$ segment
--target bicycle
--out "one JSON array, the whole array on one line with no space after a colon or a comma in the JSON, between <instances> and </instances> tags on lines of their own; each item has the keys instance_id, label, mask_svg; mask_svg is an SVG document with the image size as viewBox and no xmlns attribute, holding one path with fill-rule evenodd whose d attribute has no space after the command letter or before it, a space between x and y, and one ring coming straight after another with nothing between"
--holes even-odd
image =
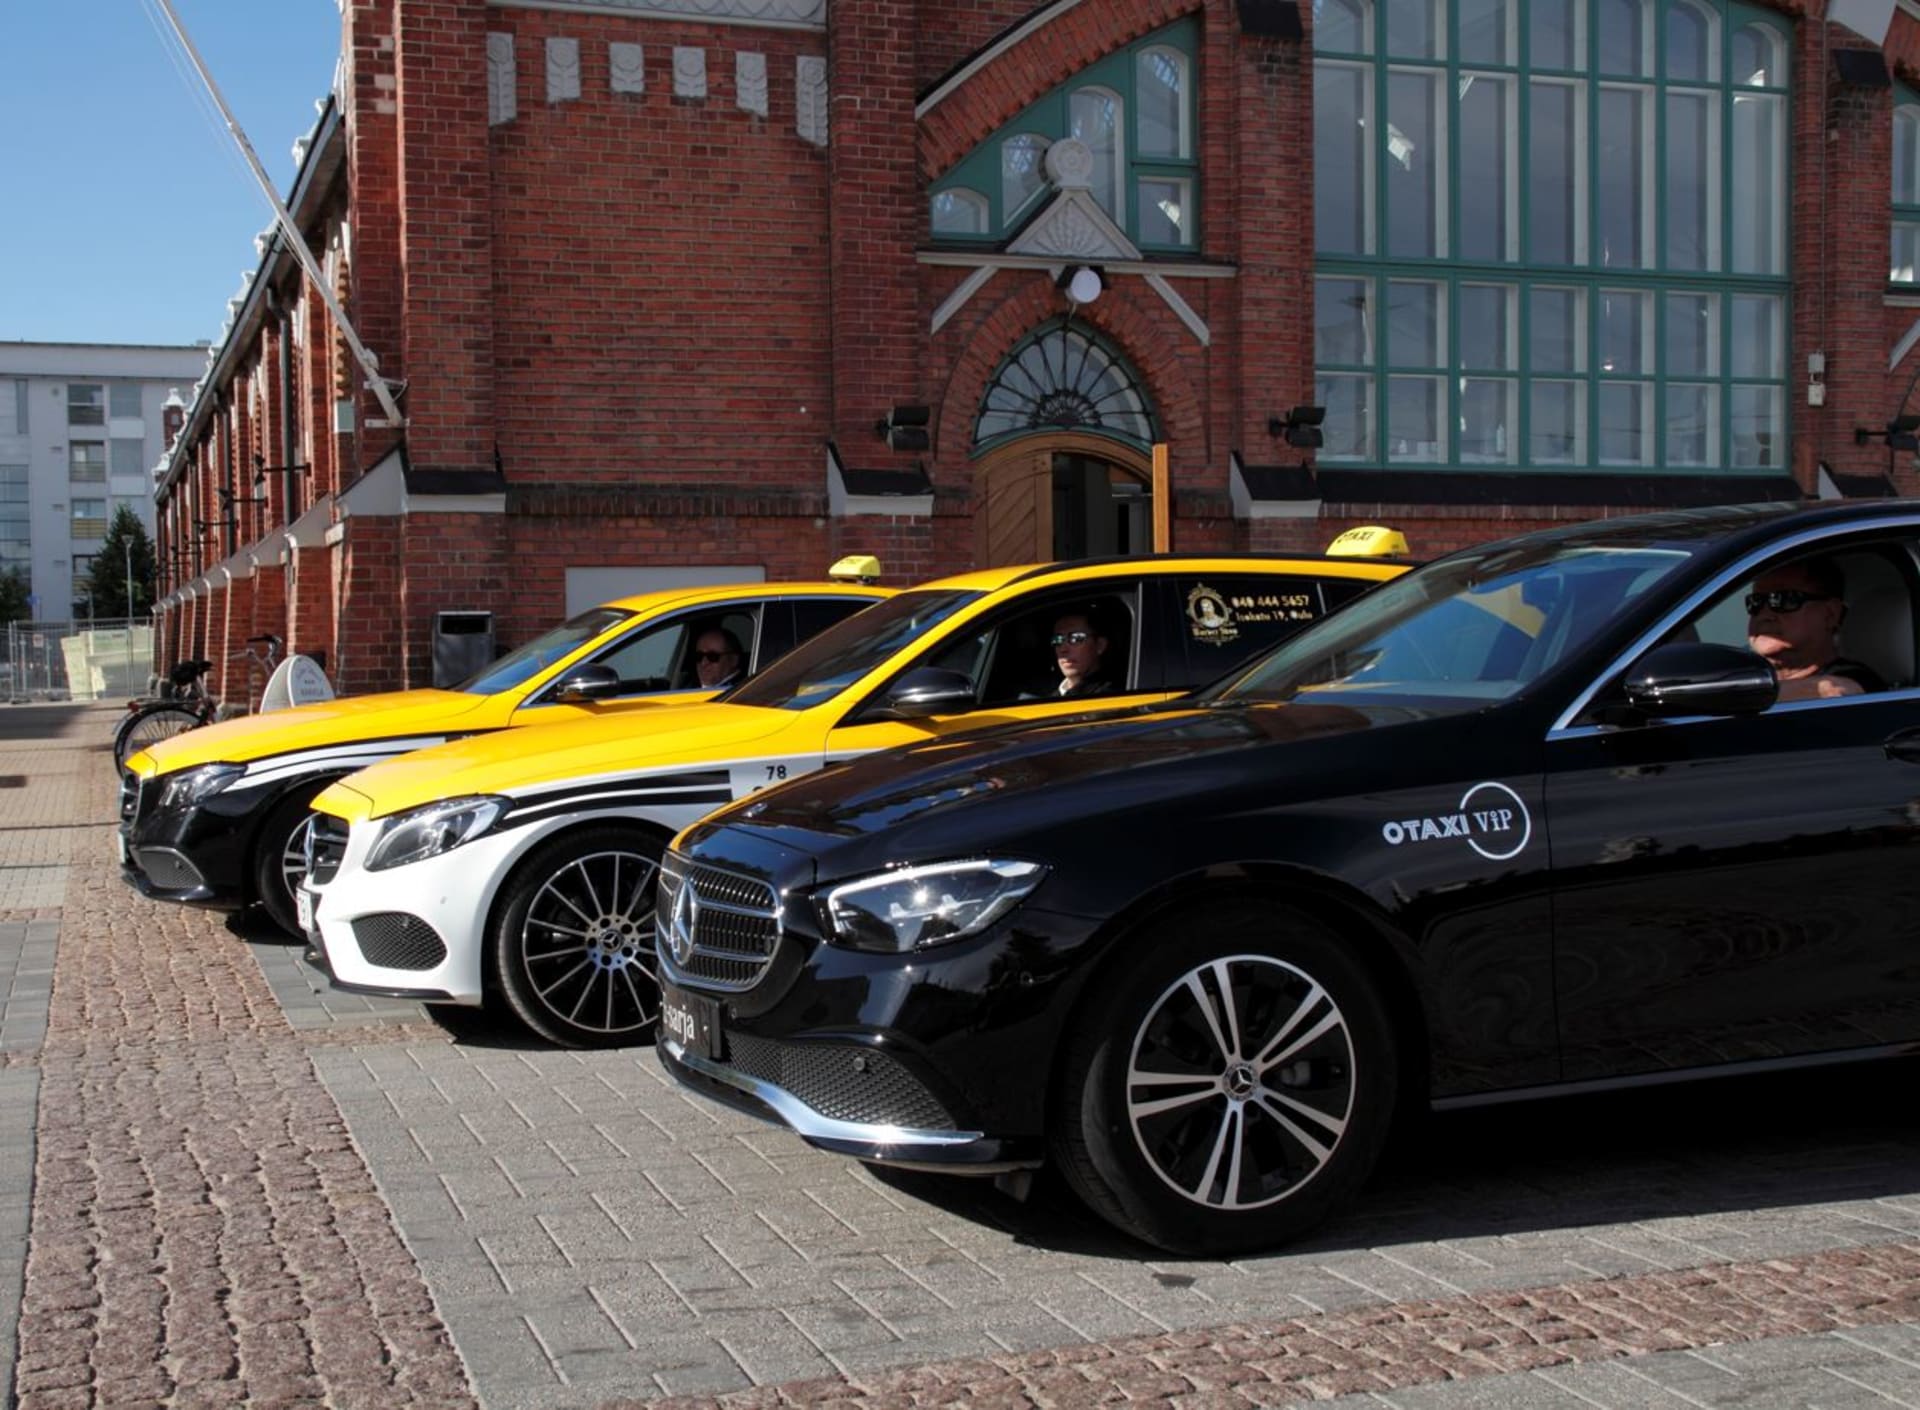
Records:
<instances>
[{"instance_id":1,"label":"bicycle","mask_svg":"<svg viewBox=\"0 0 1920 1410\"><path fill-rule=\"evenodd\" d=\"M172 693L157 700L129 702L129 713L117 726L113 741L115 767L124 775L129 757L162 740L245 711L244 707L231 711L207 692L204 679L211 666L211 660L195 659L178 662L169 673L167 684ZM267 634L247 639L247 646L233 657L247 659L270 677L282 646L281 637Z\"/></svg>"}]
</instances>

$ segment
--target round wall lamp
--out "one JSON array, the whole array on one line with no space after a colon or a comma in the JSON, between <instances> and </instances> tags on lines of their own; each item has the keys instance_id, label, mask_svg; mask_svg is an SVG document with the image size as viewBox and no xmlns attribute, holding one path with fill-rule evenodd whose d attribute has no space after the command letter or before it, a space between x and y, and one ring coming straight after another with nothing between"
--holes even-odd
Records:
<instances>
[{"instance_id":1,"label":"round wall lamp","mask_svg":"<svg viewBox=\"0 0 1920 1410\"><path fill-rule=\"evenodd\" d=\"M1066 267L1056 280L1056 284L1065 294L1070 303L1076 306L1090 304L1098 299L1105 287L1103 271L1098 266L1080 265Z\"/></svg>"}]
</instances>

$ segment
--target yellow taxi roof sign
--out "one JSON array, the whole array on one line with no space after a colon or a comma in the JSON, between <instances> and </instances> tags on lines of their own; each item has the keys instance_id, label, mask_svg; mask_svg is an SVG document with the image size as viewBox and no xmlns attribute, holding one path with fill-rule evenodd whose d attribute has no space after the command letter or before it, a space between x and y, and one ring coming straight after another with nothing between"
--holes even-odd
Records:
<instances>
[{"instance_id":1,"label":"yellow taxi roof sign","mask_svg":"<svg viewBox=\"0 0 1920 1410\"><path fill-rule=\"evenodd\" d=\"M854 554L840 558L829 570L828 576L831 580L845 582L878 583L882 572L880 561L874 554Z\"/></svg>"},{"instance_id":2,"label":"yellow taxi roof sign","mask_svg":"<svg viewBox=\"0 0 1920 1410\"><path fill-rule=\"evenodd\" d=\"M1405 535L1398 530L1383 526L1359 526L1344 531L1331 542L1326 550L1327 557L1346 557L1404 558L1410 556L1410 549Z\"/></svg>"}]
</instances>

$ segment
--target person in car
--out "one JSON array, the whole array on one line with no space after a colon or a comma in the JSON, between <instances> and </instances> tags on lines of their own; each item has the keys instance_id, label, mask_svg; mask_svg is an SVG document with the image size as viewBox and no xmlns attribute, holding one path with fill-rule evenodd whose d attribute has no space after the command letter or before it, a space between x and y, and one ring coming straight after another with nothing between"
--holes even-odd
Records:
<instances>
[{"instance_id":1,"label":"person in car","mask_svg":"<svg viewBox=\"0 0 1920 1410\"><path fill-rule=\"evenodd\" d=\"M1054 620L1051 638L1055 664L1061 676L1058 695L1063 698L1093 697L1112 693L1115 688L1114 681L1105 673L1103 658L1108 648L1108 638L1102 634L1090 613L1077 611L1063 614Z\"/></svg>"},{"instance_id":2,"label":"person in car","mask_svg":"<svg viewBox=\"0 0 1920 1410\"><path fill-rule=\"evenodd\" d=\"M738 683L746 657L741 643L729 629L713 625L699 634L694 649L695 669L700 689L724 689Z\"/></svg>"},{"instance_id":3,"label":"person in car","mask_svg":"<svg viewBox=\"0 0 1920 1410\"><path fill-rule=\"evenodd\" d=\"M1758 575L1746 597L1749 646L1773 665L1779 682L1780 701L1841 697L1885 690L1886 684L1871 667L1843 656L1837 635L1847 613L1844 574L1831 558L1817 557L1783 565Z\"/></svg>"}]
</instances>

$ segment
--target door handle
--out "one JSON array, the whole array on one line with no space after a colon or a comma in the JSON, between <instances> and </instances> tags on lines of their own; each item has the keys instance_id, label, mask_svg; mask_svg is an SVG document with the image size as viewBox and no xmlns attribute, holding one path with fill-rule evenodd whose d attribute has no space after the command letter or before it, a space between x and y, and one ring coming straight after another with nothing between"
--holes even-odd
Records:
<instances>
[{"instance_id":1,"label":"door handle","mask_svg":"<svg viewBox=\"0 0 1920 1410\"><path fill-rule=\"evenodd\" d=\"M1883 742L1883 749L1889 760L1920 763L1920 726L1896 731Z\"/></svg>"}]
</instances>

